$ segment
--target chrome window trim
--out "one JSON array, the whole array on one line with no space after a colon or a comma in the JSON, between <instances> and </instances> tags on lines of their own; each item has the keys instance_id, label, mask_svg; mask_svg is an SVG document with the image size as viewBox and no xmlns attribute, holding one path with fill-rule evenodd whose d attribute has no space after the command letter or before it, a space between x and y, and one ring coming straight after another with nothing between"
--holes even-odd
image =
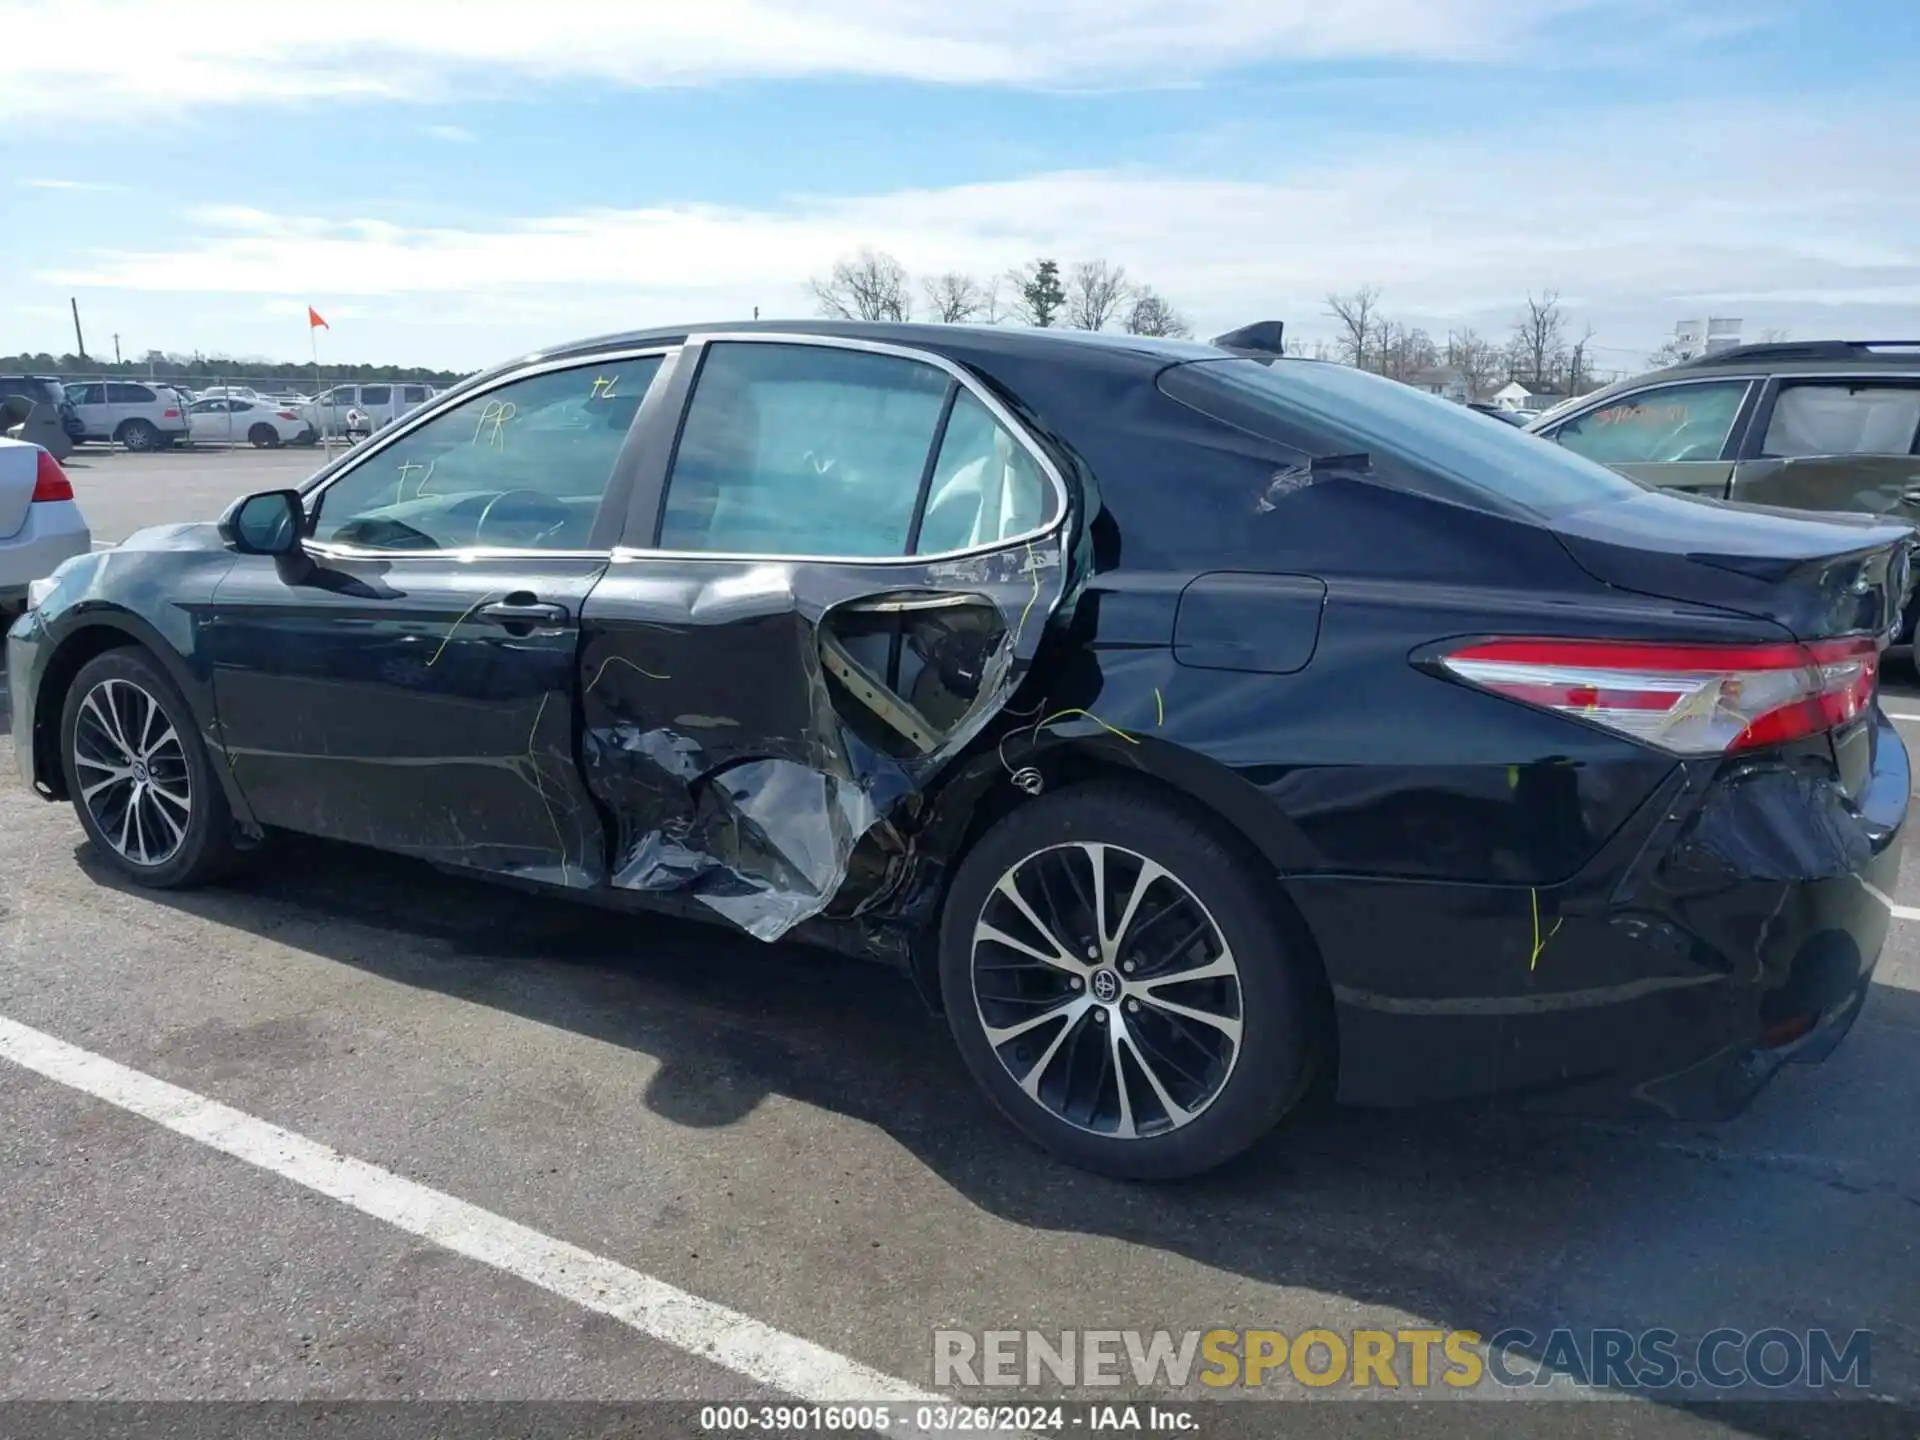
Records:
<instances>
[{"instance_id":1,"label":"chrome window trim","mask_svg":"<svg viewBox=\"0 0 1920 1440\"><path fill-rule=\"evenodd\" d=\"M663 358L654 380L666 371L665 358L682 347L680 343L654 342L642 347L579 355L533 363L501 375L484 386L454 395L450 392L438 393L368 441L368 448L301 497L311 525L327 491L409 433L477 397L489 394L507 385L542 374L657 355ZM364 560L428 559L474 561L537 558L568 559L609 559L609 550L565 550L506 547L460 547L426 550L391 550L307 540L303 548L329 558Z\"/></svg>"},{"instance_id":2,"label":"chrome window trim","mask_svg":"<svg viewBox=\"0 0 1920 1440\"><path fill-rule=\"evenodd\" d=\"M677 550L621 544L613 548L612 557L616 563L650 559L815 563L893 567L938 563L1031 545L1061 529L1069 512L1069 493L1059 469L1013 414L962 366L944 356L912 347L852 337L814 335L803 332L719 332L689 334L686 344L763 343L842 349L884 355L929 365L945 373L973 396L1034 460L1052 486L1057 506L1055 517L1035 529L986 544L950 551L880 556ZM696 374L685 408L675 423L683 423L699 393ZM673 468L670 462L662 484L661 500L670 494Z\"/></svg>"}]
</instances>

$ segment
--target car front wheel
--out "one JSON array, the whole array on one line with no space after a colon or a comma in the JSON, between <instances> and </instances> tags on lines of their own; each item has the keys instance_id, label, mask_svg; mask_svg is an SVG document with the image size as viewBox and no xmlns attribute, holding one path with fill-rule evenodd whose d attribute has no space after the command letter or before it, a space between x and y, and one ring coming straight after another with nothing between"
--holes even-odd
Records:
<instances>
[{"instance_id":1,"label":"car front wheel","mask_svg":"<svg viewBox=\"0 0 1920 1440\"><path fill-rule=\"evenodd\" d=\"M145 887L186 888L214 878L228 869L235 852L231 813L185 699L156 661L143 650L125 647L106 651L83 666L67 694L61 720L61 751L68 794L96 851L117 873Z\"/></svg>"},{"instance_id":2,"label":"car front wheel","mask_svg":"<svg viewBox=\"0 0 1920 1440\"><path fill-rule=\"evenodd\" d=\"M963 860L949 893L940 938L941 988L950 1025L970 1071L1002 1111L1027 1135L1079 1167L1124 1178L1169 1179L1209 1170L1256 1143L1300 1099L1313 1079L1315 1054L1308 1005L1308 958L1282 923L1270 884L1208 825L1150 794L1123 784L1099 783L1066 788L1024 805L992 828Z\"/></svg>"}]
</instances>

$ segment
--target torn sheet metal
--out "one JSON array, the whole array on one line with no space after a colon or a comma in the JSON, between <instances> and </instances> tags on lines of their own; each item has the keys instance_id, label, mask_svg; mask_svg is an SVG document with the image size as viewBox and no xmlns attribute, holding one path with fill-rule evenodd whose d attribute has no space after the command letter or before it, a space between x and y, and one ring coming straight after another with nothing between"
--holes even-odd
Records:
<instances>
[{"instance_id":1,"label":"torn sheet metal","mask_svg":"<svg viewBox=\"0 0 1920 1440\"><path fill-rule=\"evenodd\" d=\"M903 835L928 783L1002 710L1022 679L1065 587L1066 566L1059 537L1016 549L937 564L862 565L648 558L612 566L589 600L583 627L582 765L591 790L613 821L612 884L619 889L686 894L758 938L771 941L834 905L839 913L855 912L889 888L909 847Z\"/></svg>"}]
</instances>

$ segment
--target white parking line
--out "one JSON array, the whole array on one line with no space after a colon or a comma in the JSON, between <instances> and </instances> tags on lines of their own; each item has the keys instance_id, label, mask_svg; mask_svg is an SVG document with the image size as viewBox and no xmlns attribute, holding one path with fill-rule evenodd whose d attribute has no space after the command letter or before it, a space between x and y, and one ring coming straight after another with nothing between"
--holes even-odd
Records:
<instances>
[{"instance_id":1,"label":"white parking line","mask_svg":"<svg viewBox=\"0 0 1920 1440\"><path fill-rule=\"evenodd\" d=\"M1920 920L1920 908L1898 904L1892 898L1862 877L1856 876L1857 880L1868 893L1883 904L1895 918L1907 920Z\"/></svg>"},{"instance_id":2,"label":"white parking line","mask_svg":"<svg viewBox=\"0 0 1920 1440\"><path fill-rule=\"evenodd\" d=\"M921 1402L942 1398L829 1350L679 1289L662 1281L187 1090L0 1016L0 1057L445 1248L511 1275L668 1345L799 1398L820 1403L859 1401Z\"/></svg>"}]
</instances>

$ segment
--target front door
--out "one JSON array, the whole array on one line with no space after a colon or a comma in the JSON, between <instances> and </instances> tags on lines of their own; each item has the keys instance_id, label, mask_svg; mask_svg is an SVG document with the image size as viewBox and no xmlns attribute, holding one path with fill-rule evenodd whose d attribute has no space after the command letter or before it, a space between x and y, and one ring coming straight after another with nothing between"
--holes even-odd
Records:
<instances>
[{"instance_id":1,"label":"front door","mask_svg":"<svg viewBox=\"0 0 1920 1440\"><path fill-rule=\"evenodd\" d=\"M598 883L605 869L603 830L573 757L581 618L588 595L608 564L602 508L625 506L615 475L622 445L661 356L649 353L543 369L509 378L375 447L308 497L311 564L242 556L218 590L204 642L228 764L262 823L575 888Z\"/></svg>"},{"instance_id":2,"label":"front door","mask_svg":"<svg viewBox=\"0 0 1920 1440\"><path fill-rule=\"evenodd\" d=\"M617 888L685 896L767 941L836 903L854 908L885 886L900 848L894 826L931 779L1011 697L1062 589L1064 485L994 397L938 362L882 347L757 336L690 342L671 392L693 385L676 451L639 475L627 543L586 603L581 748L588 785L616 824L609 878Z\"/></svg>"}]
</instances>

